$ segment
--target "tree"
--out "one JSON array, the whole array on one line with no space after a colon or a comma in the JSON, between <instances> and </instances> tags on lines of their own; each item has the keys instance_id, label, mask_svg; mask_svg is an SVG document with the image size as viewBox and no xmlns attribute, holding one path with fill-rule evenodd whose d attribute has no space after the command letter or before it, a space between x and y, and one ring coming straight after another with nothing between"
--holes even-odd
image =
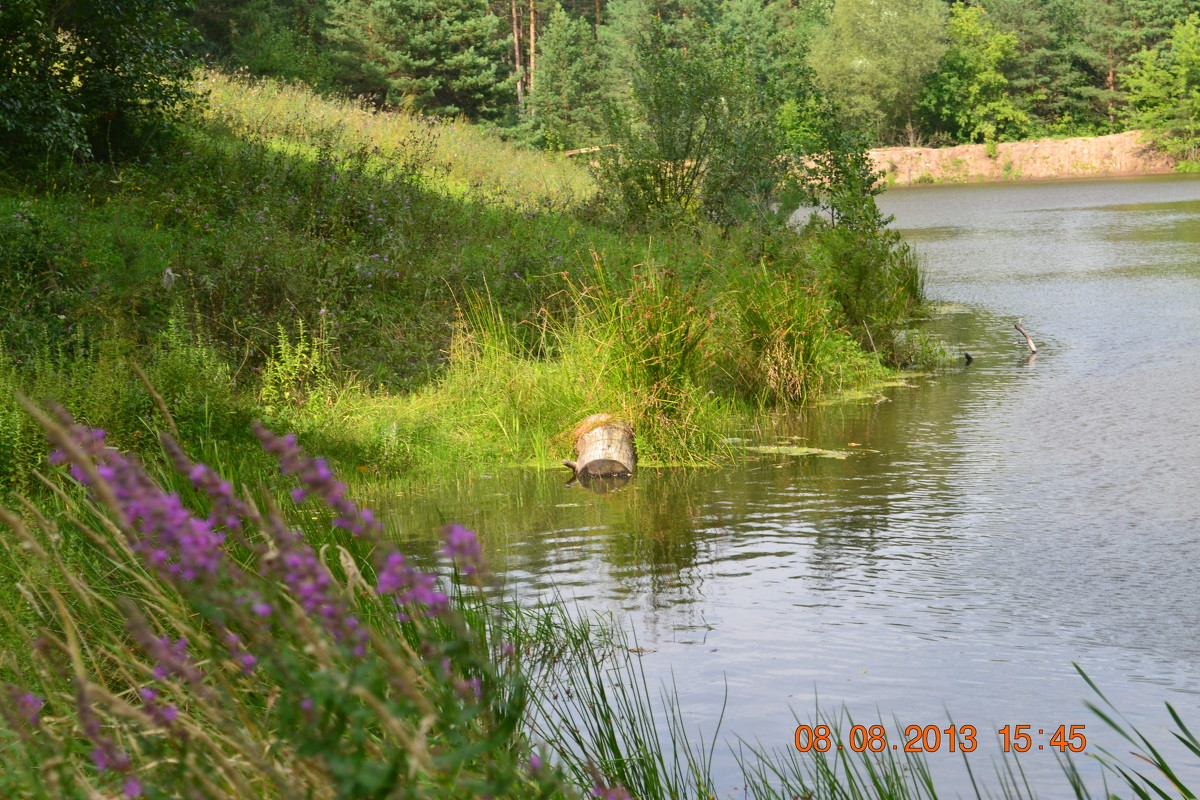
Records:
<instances>
[{"instance_id":1,"label":"tree","mask_svg":"<svg viewBox=\"0 0 1200 800\"><path fill-rule=\"evenodd\" d=\"M1158 48L1143 51L1136 57L1134 66L1125 81L1129 93L1130 107L1127 118L1132 125L1146 129L1152 141L1167 152L1189 162L1200 161L1200 14L1193 14L1186 20L1176 25L1169 41Z\"/></svg>"},{"instance_id":2,"label":"tree","mask_svg":"<svg viewBox=\"0 0 1200 800\"><path fill-rule=\"evenodd\" d=\"M714 30L721 43L742 49L758 82L776 86L784 94L803 92L811 79L811 73L804 67L813 36L825 25L833 0L722 0Z\"/></svg>"},{"instance_id":3,"label":"tree","mask_svg":"<svg viewBox=\"0 0 1200 800\"><path fill-rule=\"evenodd\" d=\"M891 222L880 214L874 200L886 186L883 175L868 155L869 137L862 128L841 123L845 115L831 95L811 86L808 91L785 101L777 113L777 123L783 134L783 149L792 162L790 183L797 195L787 212L791 214L799 204L814 208L829 214L829 224L855 231L876 232Z\"/></svg>"},{"instance_id":4,"label":"tree","mask_svg":"<svg viewBox=\"0 0 1200 800\"><path fill-rule=\"evenodd\" d=\"M560 6L555 8L539 40L538 79L532 99L536 117L543 130L543 141L551 148L567 149L594 141L603 124L603 76L598 44L591 27L585 20L570 16Z\"/></svg>"},{"instance_id":5,"label":"tree","mask_svg":"<svg viewBox=\"0 0 1200 800\"><path fill-rule=\"evenodd\" d=\"M946 26L950 44L937 69L930 78L920 103L937 127L958 143L991 142L1023 138L1031 129L1031 121L1026 113L1018 108L1007 90L1008 81L1002 70L1017 48L1016 34L998 30L981 7L955 2Z\"/></svg>"},{"instance_id":6,"label":"tree","mask_svg":"<svg viewBox=\"0 0 1200 800\"><path fill-rule=\"evenodd\" d=\"M809 63L826 91L837 93L851 118L873 129L880 140L916 143L915 113L925 79L936 67L945 48L944 25L947 9L942 0L838 0L833 9L828 27L815 37Z\"/></svg>"},{"instance_id":7,"label":"tree","mask_svg":"<svg viewBox=\"0 0 1200 800\"><path fill-rule=\"evenodd\" d=\"M40 0L8 0L0 5L0 148L11 157L41 154L55 150L83 157L111 157L134 150L175 115L183 102L193 97L190 80L193 63L185 54L185 46L193 35L186 22L187 3L182 0L71 0L51 4Z\"/></svg>"},{"instance_id":8,"label":"tree","mask_svg":"<svg viewBox=\"0 0 1200 800\"><path fill-rule=\"evenodd\" d=\"M633 77L639 68L639 54L644 47L651 27L658 29L656 35L665 46L684 49L707 41L710 29L717 18L717 0L608 0L606 21L597 30L606 76L606 93L620 102L626 101L630 93Z\"/></svg>"},{"instance_id":9,"label":"tree","mask_svg":"<svg viewBox=\"0 0 1200 800\"><path fill-rule=\"evenodd\" d=\"M745 81L746 64L744 56L714 43L702 41L685 48L671 45L669 29L654 22L636 52L638 62L631 78L630 102L625 108L611 102L607 111L609 141L614 145L599 151L598 179L604 193L627 219L635 221L654 216L687 216L698 212L720 223L732 222L739 202L749 199L765 210L765 201L775 187L779 144L771 116L772 102L752 81Z\"/></svg>"},{"instance_id":10,"label":"tree","mask_svg":"<svg viewBox=\"0 0 1200 800\"><path fill-rule=\"evenodd\" d=\"M1110 64L1105 36L1114 28L1113 8L1103 0L986 0L984 6L999 29L1017 35L1018 46L1006 69L1011 94L1019 107L1047 132L1058 135L1088 135L1107 131L1109 127L1109 108L1118 98L1106 85Z\"/></svg>"},{"instance_id":11,"label":"tree","mask_svg":"<svg viewBox=\"0 0 1200 800\"><path fill-rule=\"evenodd\" d=\"M502 35L503 21L490 13L485 0L339 0L331 9L326 34L341 70L339 77L352 91L374 98L378 103L397 104L410 102L425 113L490 118L499 115L510 98L515 79L505 62L510 44Z\"/></svg>"}]
</instances>

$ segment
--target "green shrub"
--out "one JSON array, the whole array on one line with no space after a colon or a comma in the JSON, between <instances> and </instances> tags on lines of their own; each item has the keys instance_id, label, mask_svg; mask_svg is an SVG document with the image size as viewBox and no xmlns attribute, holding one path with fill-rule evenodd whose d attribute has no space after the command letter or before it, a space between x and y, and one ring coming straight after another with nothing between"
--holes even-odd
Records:
<instances>
[{"instance_id":1,"label":"green shrub","mask_svg":"<svg viewBox=\"0 0 1200 800\"><path fill-rule=\"evenodd\" d=\"M818 225L809 230L814 244L810 256L818 275L828 282L829 291L840 312L839 317L863 346L886 357L890 355L886 346L892 332L915 312L924 299L923 285L915 256L894 231L881 228L858 229Z\"/></svg>"}]
</instances>

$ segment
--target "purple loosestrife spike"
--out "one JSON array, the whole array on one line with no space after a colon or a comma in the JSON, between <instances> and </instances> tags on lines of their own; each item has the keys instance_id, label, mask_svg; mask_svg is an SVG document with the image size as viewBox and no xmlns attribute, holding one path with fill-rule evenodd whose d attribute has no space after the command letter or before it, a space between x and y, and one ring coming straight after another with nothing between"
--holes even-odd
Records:
<instances>
[{"instance_id":1,"label":"purple loosestrife spike","mask_svg":"<svg viewBox=\"0 0 1200 800\"><path fill-rule=\"evenodd\" d=\"M318 496L337 513L334 522L335 526L349 530L355 535L378 535L383 528L368 509L359 510L356 505L345 497L346 487L335 479L326 461L320 458L310 458L298 444L293 433L281 438L260 424L255 424L254 429L265 450L279 458L281 472L285 475L297 475L304 486L293 493L293 499L300 503L310 493Z\"/></svg>"},{"instance_id":2,"label":"purple loosestrife spike","mask_svg":"<svg viewBox=\"0 0 1200 800\"><path fill-rule=\"evenodd\" d=\"M437 614L448 609L448 599L445 594L436 590L436 577L420 572L407 562L404 555L394 550L385 556L377 567L378 573L377 593L381 596L391 596L398 605L408 606L416 603L425 606L430 613Z\"/></svg>"},{"instance_id":3,"label":"purple loosestrife spike","mask_svg":"<svg viewBox=\"0 0 1200 800\"><path fill-rule=\"evenodd\" d=\"M337 595L331 575L312 547L297 534L286 527L276 513L272 512L265 521L263 528L272 538L278 551L276 556L263 562L277 575L300 604L302 609L339 642L352 644L355 653L364 652L368 634Z\"/></svg>"},{"instance_id":4,"label":"purple loosestrife spike","mask_svg":"<svg viewBox=\"0 0 1200 800\"><path fill-rule=\"evenodd\" d=\"M83 732L94 746L90 756L97 770L101 772L108 770L127 772L131 766L130 758L119 749L111 738L103 734L100 723L91 704L86 687L81 682L77 688L77 709Z\"/></svg>"},{"instance_id":5,"label":"purple loosestrife spike","mask_svg":"<svg viewBox=\"0 0 1200 800\"><path fill-rule=\"evenodd\" d=\"M222 638L228 649L232 659L240 668L243 674L247 675L251 674L259 659L249 652L239 636L231 631L225 631Z\"/></svg>"},{"instance_id":6,"label":"purple loosestrife spike","mask_svg":"<svg viewBox=\"0 0 1200 800\"><path fill-rule=\"evenodd\" d=\"M44 699L34 693L25 691L14 685L9 684L4 688L9 702L0 704L0 711L11 727L20 729L35 730L40 727L40 713L45 704Z\"/></svg>"},{"instance_id":7,"label":"purple loosestrife spike","mask_svg":"<svg viewBox=\"0 0 1200 800\"><path fill-rule=\"evenodd\" d=\"M222 567L224 535L214 532L212 522L194 517L183 505L177 494L166 494L147 476L136 459L104 446L104 432L72 424L69 434L77 446L95 462L97 475L108 485L128 525L141 535L131 535L131 545L159 575L180 582L211 582ZM81 464L71 463L72 475L83 484L90 485L90 479Z\"/></svg>"},{"instance_id":8,"label":"purple loosestrife spike","mask_svg":"<svg viewBox=\"0 0 1200 800\"><path fill-rule=\"evenodd\" d=\"M128 627L132 635L147 656L155 662L152 673L156 680L164 680L169 677L181 679L198 691L206 695L209 690L204 684L205 673L194 664L188 654L188 642L183 638L173 641L168 636L156 636L139 614L129 617Z\"/></svg>"},{"instance_id":9,"label":"purple loosestrife spike","mask_svg":"<svg viewBox=\"0 0 1200 800\"><path fill-rule=\"evenodd\" d=\"M243 501L236 497L231 484L223 479L212 469L204 464L192 462L174 440L164 434L162 442L178 472L188 477L193 487L204 492L212 500L212 506L208 521L215 526L222 526L232 530L241 530L244 520L251 517L250 510Z\"/></svg>"},{"instance_id":10,"label":"purple loosestrife spike","mask_svg":"<svg viewBox=\"0 0 1200 800\"><path fill-rule=\"evenodd\" d=\"M444 527L443 534L445 542L442 552L454 559L464 573L469 576L481 575L485 574L482 549L474 532L458 524L454 524Z\"/></svg>"},{"instance_id":11,"label":"purple loosestrife spike","mask_svg":"<svg viewBox=\"0 0 1200 800\"><path fill-rule=\"evenodd\" d=\"M151 719L163 727L170 728L178 717L178 709L173 705L158 703L158 691L151 687L144 687L138 691L143 701L143 709Z\"/></svg>"}]
</instances>

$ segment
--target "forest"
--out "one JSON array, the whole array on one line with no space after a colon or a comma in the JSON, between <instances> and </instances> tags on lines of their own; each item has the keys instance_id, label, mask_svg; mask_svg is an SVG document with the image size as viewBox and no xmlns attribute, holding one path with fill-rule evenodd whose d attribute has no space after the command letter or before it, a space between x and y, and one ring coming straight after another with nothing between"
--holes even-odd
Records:
<instances>
[{"instance_id":1,"label":"forest","mask_svg":"<svg viewBox=\"0 0 1200 800\"><path fill-rule=\"evenodd\" d=\"M836 96L845 122L865 128L872 144L936 146L1103 134L1162 123L1163 107L1183 99L1170 80L1186 82L1195 34L1187 19L1200 10L1197 0L996 0L948 3L941 0L629 0L548 2L544 0L292 0L282 3L200 1L195 12L205 54L249 69L369 97L379 107L402 105L428 114L461 115L495 125L510 138L545 148L566 150L611 143L610 115L630 94L637 41L656 20L668 47L709 49L738 64L738 72L778 107L777 124L794 133L797 105L807 102L813 86Z\"/></svg>"}]
</instances>

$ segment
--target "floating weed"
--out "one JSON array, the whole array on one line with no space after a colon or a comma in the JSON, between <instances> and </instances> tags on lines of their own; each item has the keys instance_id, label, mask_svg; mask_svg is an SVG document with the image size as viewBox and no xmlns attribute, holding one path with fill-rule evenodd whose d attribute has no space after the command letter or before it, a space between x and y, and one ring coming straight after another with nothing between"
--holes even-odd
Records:
<instances>
[{"instance_id":1,"label":"floating weed","mask_svg":"<svg viewBox=\"0 0 1200 800\"><path fill-rule=\"evenodd\" d=\"M844 460L854 453L850 451L827 450L819 448L789 445L766 445L762 446L752 446L745 448L751 452L791 456L811 456ZM857 452L870 452L861 450Z\"/></svg>"}]
</instances>

